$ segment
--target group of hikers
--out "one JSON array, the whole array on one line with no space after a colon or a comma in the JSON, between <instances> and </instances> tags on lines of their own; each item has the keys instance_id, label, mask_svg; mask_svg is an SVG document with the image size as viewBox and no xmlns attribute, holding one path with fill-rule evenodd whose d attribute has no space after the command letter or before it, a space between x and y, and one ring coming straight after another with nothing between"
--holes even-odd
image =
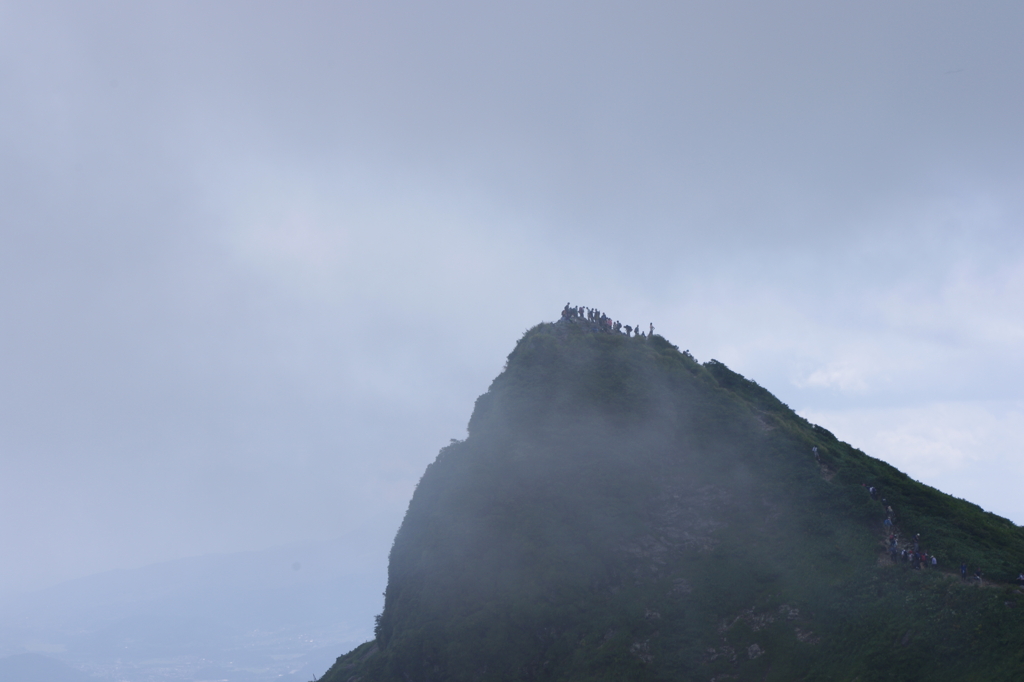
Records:
<instances>
[{"instance_id":1,"label":"group of hikers","mask_svg":"<svg viewBox=\"0 0 1024 682\"><path fill-rule=\"evenodd\" d=\"M920 541L921 537L919 533L915 534L911 543L904 547L900 547L899 534L895 524L896 520L893 508L885 498L880 498L879 490L874 486L863 482L862 487L866 489L872 500L879 500L885 512L883 527L888 536L887 541L887 548L890 558L893 563L900 561L910 564L912 569L922 569L927 567L938 568L938 560L936 556L925 551L921 550ZM968 567L966 562L962 562L960 568L961 581L968 582ZM977 581L980 586L982 582L982 572L980 568L976 568L971 579ZM812 446L812 453L817 463L822 466L822 461L817 446ZM1014 582L1024 589L1024 572L1021 572Z\"/></svg>"},{"instance_id":2,"label":"group of hikers","mask_svg":"<svg viewBox=\"0 0 1024 682\"><path fill-rule=\"evenodd\" d=\"M645 337L653 336L654 332L653 322L649 324L649 329L646 334L642 331L639 324L634 327L629 325L623 325L617 320L613 320L599 310L582 306L571 306L567 302L561 314L561 321L568 322L581 322L593 325L593 329L597 331L616 333L621 333L625 332L626 336Z\"/></svg>"},{"instance_id":3,"label":"group of hikers","mask_svg":"<svg viewBox=\"0 0 1024 682\"><path fill-rule=\"evenodd\" d=\"M888 552L893 563L901 560L906 563L910 563L914 569L920 569L928 566L937 567L937 558L920 549L920 534L915 534L913 538L912 547L900 547L898 532L895 527L895 515L891 505L883 498L881 502L886 514L883 524L884 529L888 533L887 544ZM866 484L862 485L874 501L879 499L878 489L874 486L870 486Z\"/></svg>"},{"instance_id":4,"label":"group of hikers","mask_svg":"<svg viewBox=\"0 0 1024 682\"><path fill-rule=\"evenodd\" d=\"M914 535L912 541L902 548L899 542L899 535L895 525L895 515L892 507L884 497L881 502L885 512L883 527L888 534L887 547L890 558L893 563L900 561L911 564L911 569L938 568L938 560L936 556L921 549L920 542L920 532ZM879 500L879 489L866 483L862 485L873 500ZM976 573L980 576L980 570Z\"/></svg>"},{"instance_id":5,"label":"group of hikers","mask_svg":"<svg viewBox=\"0 0 1024 682\"><path fill-rule=\"evenodd\" d=\"M897 534L891 533L888 540L890 558L894 564L899 560L911 564L911 568L918 569L929 567L938 568L938 561L936 556L927 554L929 553L920 549L920 534L915 534L912 548L903 547L900 551Z\"/></svg>"},{"instance_id":6,"label":"group of hikers","mask_svg":"<svg viewBox=\"0 0 1024 682\"><path fill-rule=\"evenodd\" d=\"M892 507L884 497L880 499L886 515L882 525L888 534L888 553L893 564L899 561L910 564L912 569L922 569L927 567L938 568L938 560L936 556L920 549L920 541L921 537L919 533L915 534L911 543L904 547L900 548L898 532L895 525L895 515ZM864 483L863 486L873 500L879 500L880 495L877 488ZM969 578L969 570L966 562L962 562L960 566L961 582L968 582ZM975 568L970 578L981 586L983 573L980 568ZM1015 581L1019 586L1024 587L1024 572L1021 572ZM816 459L820 461L816 446L812 450Z\"/></svg>"}]
</instances>

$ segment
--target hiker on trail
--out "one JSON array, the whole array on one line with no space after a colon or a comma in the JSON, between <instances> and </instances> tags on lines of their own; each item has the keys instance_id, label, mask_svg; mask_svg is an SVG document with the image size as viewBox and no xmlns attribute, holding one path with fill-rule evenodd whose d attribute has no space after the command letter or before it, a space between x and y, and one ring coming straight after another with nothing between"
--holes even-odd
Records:
<instances>
[{"instance_id":1,"label":"hiker on trail","mask_svg":"<svg viewBox=\"0 0 1024 682\"><path fill-rule=\"evenodd\" d=\"M887 506L887 515L891 520L893 517L894 513L891 506Z\"/></svg>"},{"instance_id":2,"label":"hiker on trail","mask_svg":"<svg viewBox=\"0 0 1024 682\"><path fill-rule=\"evenodd\" d=\"M813 446L812 449L812 453L817 461L820 461L818 450L817 446Z\"/></svg>"},{"instance_id":3,"label":"hiker on trail","mask_svg":"<svg viewBox=\"0 0 1024 682\"><path fill-rule=\"evenodd\" d=\"M932 554L930 563L933 568L937 568L937 558L933 555Z\"/></svg>"},{"instance_id":4,"label":"hiker on trail","mask_svg":"<svg viewBox=\"0 0 1024 682\"><path fill-rule=\"evenodd\" d=\"M883 525L884 525L886 530L890 530L892 526L892 522L890 518L886 517L887 518L883 521Z\"/></svg>"},{"instance_id":5,"label":"hiker on trail","mask_svg":"<svg viewBox=\"0 0 1024 682\"><path fill-rule=\"evenodd\" d=\"M892 563L897 563L897 552L895 544L892 544L889 549L890 558Z\"/></svg>"},{"instance_id":6,"label":"hiker on trail","mask_svg":"<svg viewBox=\"0 0 1024 682\"><path fill-rule=\"evenodd\" d=\"M627 337L630 337L631 334L633 329L630 325L625 325L624 330L625 328Z\"/></svg>"},{"instance_id":7,"label":"hiker on trail","mask_svg":"<svg viewBox=\"0 0 1024 682\"><path fill-rule=\"evenodd\" d=\"M870 486L872 487L869 487L869 493L872 499L877 499L877 490L874 486Z\"/></svg>"},{"instance_id":8,"label":"hiker on trail","mask_svg":"<svg viewBox=\"0 0 1024 682\"><path fill-rule=\"evenodd\" d=\"M966 563L962 563L960 568L961 578L962 582L966 582L967 578L967 567Z\"/></svg>"},{"instance_id":9,"label":"hiker on trail","mask_svg":"<svg viewBox=\"0 0 1024 682\"><path fill-rule=\"evenodd\" d=\"M650 323L649 330L649 336L653 336L654 332L654 330L653 323Z\"/></svg>"}]
</instances>

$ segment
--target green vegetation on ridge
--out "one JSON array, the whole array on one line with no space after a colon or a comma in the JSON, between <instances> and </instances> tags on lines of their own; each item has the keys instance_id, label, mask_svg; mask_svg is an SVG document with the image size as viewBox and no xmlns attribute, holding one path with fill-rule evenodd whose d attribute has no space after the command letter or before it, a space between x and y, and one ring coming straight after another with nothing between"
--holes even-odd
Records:
<instances>
[{"instance_id":1,"label":"green vegetation on ridge","mask_svg":"<svg viewBox=\"0 0 1024 682\"><path fill-rule=\"evenodd\" d=\"M444 448L423 475L392 547L387 593L374 640L339 658L322 681L544 680L1012 680L1024 673L1024 594L1009 583L1024 566L1024 529L913 480L804 420L760 386L714 361L701 364L660 337L634 338L564 322L536 326L519 341L502 373L476 403L467 439ZM905 563L891 564L884 552L883 507L865 491L873 485L894 509L902 543L918 532L924 549L940 558L940 569L912 570ZM953 573L962 560L985 571L987 585L964 584Z\"/></svg>"}]
</instances>

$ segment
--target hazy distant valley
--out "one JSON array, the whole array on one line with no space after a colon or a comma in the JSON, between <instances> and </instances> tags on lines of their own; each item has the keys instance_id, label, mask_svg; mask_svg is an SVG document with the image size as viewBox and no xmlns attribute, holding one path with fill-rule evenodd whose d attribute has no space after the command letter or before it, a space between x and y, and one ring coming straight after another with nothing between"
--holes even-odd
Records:
<instances>
[{"instance_id":1,"label":"hazy distant valley","mask_svg":"<svg viewBox=\"0 0 1024 682\"><path fill-rule=\"evenodd\" d=\"M290 680L306 682L327 669L336 657L371 636L374 615L380 612L385 583L387 538L349 536L329 542L299 544L264 551L196 557L130 570L115 571L79 579L31 594L4 600L0 607L0 680L23 682L27 670L51 671L46 659L63 662L94 680L157 682L180 680L227 680L231 682L262 682L266 680Z\"/></svg>"}]
</instances>

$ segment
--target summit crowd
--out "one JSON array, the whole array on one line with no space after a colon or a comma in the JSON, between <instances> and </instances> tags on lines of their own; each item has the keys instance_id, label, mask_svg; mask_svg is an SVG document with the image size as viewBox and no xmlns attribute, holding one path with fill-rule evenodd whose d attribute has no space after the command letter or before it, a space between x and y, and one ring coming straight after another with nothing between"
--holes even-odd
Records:
<instances>
[{"instance_id":1,"label":"summit crowd","mask_svg":"<svg viewBox=\"0 0 1024 682\"><path fill-rule=\"evenodd\" d=\"M647 337L653 336L654 328L653 323L649 323L649 328L646 334L641 330L639 323L635 326L623 325L617 320L613 320L599 310L582 306L571 306L568 302L563 309L561 315L562 322L590 325L591 331L614 333L625 333L626 336Z\"/></svg>"}]
</instances>

